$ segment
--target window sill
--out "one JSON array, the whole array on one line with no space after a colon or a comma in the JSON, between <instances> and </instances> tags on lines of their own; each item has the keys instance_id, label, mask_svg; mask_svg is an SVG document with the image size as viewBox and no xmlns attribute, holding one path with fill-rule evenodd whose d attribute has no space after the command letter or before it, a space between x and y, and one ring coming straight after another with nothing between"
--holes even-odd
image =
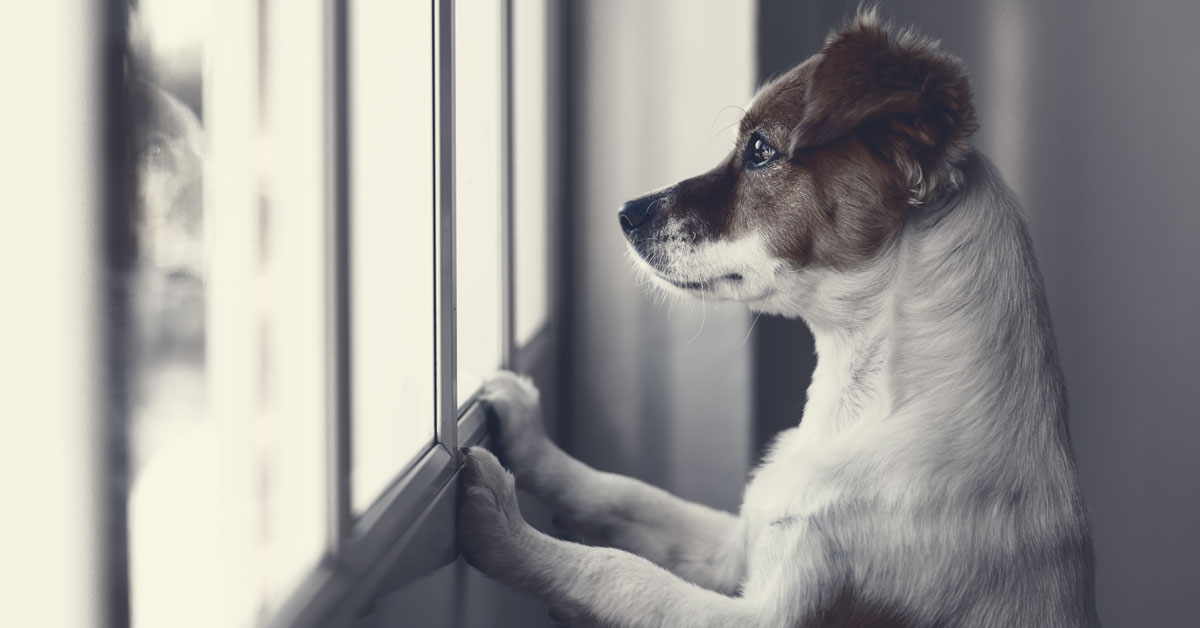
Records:
<instances>
[{"instance_id":1,"label":"window sill","mask_svg":"<svg viewBox=\"0 0 1200 628\"><path fill-rule=\"evenodd\" d=\"M313 628L348 624L379 590L398 588L455 560L459 551L454 536L458 485L457 476L461 456L436 443L355 523L342 561L327 557L279 610L267 625L276 628ZM487 438L485 408L473 398L464 408L458 422L459 442L464 446L482 445Z\"/></svg>"},{"instance_id":2,"label":"window sill","mask_svg":"<svg viewBox=\"0 0 1200 628\"><path fill-rule=\"evenodd\" d=\"M281 607L274 614L268 625L273 628L314 628L349 624L373 597L386 590L394 590L455 560L459 554L455 537L458 488L457 478L461 454L435 443L427 452L403 473L378 501L355 521L341 561L328 556ZM486 411L476 392L465 402L457 413L457 439L461 446L487 445ZM512 359L513 366L520 371L528 371L536 364L550 358L552 330L547 324Z\"/></svg>"}]
</instances>

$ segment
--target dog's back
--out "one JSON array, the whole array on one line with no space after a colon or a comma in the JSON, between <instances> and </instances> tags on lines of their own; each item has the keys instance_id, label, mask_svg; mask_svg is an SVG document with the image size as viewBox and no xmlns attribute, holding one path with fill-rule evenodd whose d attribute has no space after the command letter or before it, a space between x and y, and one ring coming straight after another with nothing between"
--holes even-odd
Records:
<instances>
[{"instance_id":1,"label":"dog's back","mask_svg":"<svg viewBox=\"0 0 1200 628\"><path fill-rule=\"evenodd\" d=\"M782 434L749 488L743 513L749 520L751 555L777 554L803 535L806 554L816 555L791 583L755 581L787 601L786 586L819 589L814 608L789 609L800 626L1095 626L1091 537L1067 435L1065 392L1047 308L1025 221L1013 196L984 157L974 153L964 160L959 190L931 206L918 209L882 261L862 273L843 276L841 288L827 289L805 305L832 317L847 299L865 311L840 313L858 321L862 339L853 350L838 344L857 342L817 328L819 361L802 424ZM881 294L863 295L881 285L891 286ZM849 365L837 357L856 354Z\"/></svg>"}]
</instances>

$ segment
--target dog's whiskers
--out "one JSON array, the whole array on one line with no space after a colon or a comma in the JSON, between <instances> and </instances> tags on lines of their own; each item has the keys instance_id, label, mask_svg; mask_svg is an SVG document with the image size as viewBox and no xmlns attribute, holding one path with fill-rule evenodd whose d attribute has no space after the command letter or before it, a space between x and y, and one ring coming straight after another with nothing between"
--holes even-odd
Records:
<instances>
[{"instance_id":1,"label":"dog's whiskers","mask_svg":"<svg viewBox=\"0 0 1200 628\"><path fill-rule=\"evenodd\" d=\"M743 341L741 346L745 346L757 322L764 312L761 309L754 318ZM776 286L772 284L767 296L764 300L769 301L774 295Z\"/></svg>"},{"instance_id":2,"label":"dog's whiskers","mask_svg":"<svg viewBox=\"0 0 1200 628\"><path fill-rule=\"evenodd\" d=\"M704 292L700 293L700 297L702 308L702 318L700 327L695 334L687 343L689 345L695 342L699 337L705 326L706 320L706 300L704 297Z\"/></svg>"}]
</instances>

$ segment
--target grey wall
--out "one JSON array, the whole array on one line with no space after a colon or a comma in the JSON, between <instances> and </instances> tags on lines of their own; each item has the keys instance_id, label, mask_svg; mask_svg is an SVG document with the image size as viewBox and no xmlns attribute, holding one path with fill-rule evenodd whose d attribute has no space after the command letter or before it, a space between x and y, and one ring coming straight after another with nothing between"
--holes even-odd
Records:
<instances>
[{"instance_id":1,"label":"grey wall","mask_svg":"<svg viewBox=\"0 0 1200 628\"><path fill-rule=\"evenodd\" d=\"M744 305L663 299L644 288L625 255L626 245L615 214L624 201L711 169L731 148L730 128L751 96L754 82L753 3L715 0L599 0L575 3L574 67L574 198L569 210L572 222L571 317L569 416L571 450L597 467L643 478L685 497L727 509L738 508L749 464L750 350L745 341L750 317Z\"/></svg>"},{"instance_id":2,"label":"grey wall","mask_svg":"<svg viewBox=\"0 0 1200 628\"><path fill-rule=\"evenodd\" d=\"M1048 290L1070 390L1072 435L1093 517L1098 564L1098 601L1103 622L1110 627L1195 625L1193 601L1199 598L1200 462L1200 278L1200 86L1200 3L1188 0L1077 2L1010 0L980 1L881 2L882 12L938 38L970 66L982 126L975 144L992 156L1027 208ZM761 0L759 52L763 71L776 72L816 51L824 34L858 3ZM793 325L758 328L758 344L777 347L806 341ZM778 365L803 378L804 359L758 355L757 366Z\"/></svg>"}]
</instances>

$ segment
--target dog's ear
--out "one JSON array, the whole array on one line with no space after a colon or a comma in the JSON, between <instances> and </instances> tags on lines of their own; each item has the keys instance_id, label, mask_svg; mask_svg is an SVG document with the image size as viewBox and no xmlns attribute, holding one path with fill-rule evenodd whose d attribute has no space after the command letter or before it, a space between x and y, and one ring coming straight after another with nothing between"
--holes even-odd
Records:
<instances>
[{"instance_id":1,"label":"dog's ear","mask_svg":"<svg viewBox=\"0 0 1200 628\"><path fill-rule=\"evenodd\" d=\"M790 152L793 156L806 149L816 147L855 132L896 164L915 204L925 200L955 175L956 165L968 151L968 138L976 128L968 80L960 61L938 50L938 43L906 32L893 37L872 10L860 13L848 27L827 39L807 86L804 116L792 133Z\"/></svg>"}]
</instances>

